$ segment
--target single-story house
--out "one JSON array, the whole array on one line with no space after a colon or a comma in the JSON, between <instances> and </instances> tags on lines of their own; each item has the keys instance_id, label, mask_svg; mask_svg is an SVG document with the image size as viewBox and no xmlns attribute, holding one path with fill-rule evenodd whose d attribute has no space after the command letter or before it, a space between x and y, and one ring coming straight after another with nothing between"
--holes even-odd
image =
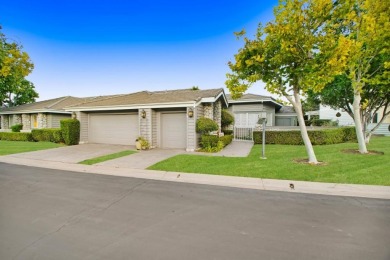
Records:
<instances>
[{"instance_id":1,"label":"single-story house","mask_svg":"<svg viewBox=\"0 0 390 260\"><path fill-rule=\"evenodd\" d=\"M60 128L60 120L67 118L71 118L72 113L63 108L80 103L85 102L86 99L69 96L47 100L13 107L0 109L1 123L0 131L10 131L11 126L18 124L23 124L23 131L29 131L36 128Z\"/></svg>"},{"instance_id":2,"label":"single-story house","mask_svg":"<svg viewBox=\"0 0 390 260\"><path fill-rule=\"evenodd\" d=\"M259 116L265 112L267 121L266 126L297 126L297 116L292 106L284 106L276 101L275 99L269 96L258 95L254 94L244 94L241 98L233 100L230 95L227 95L229 105L228 110L230 113L234 115L235 121L234 126L239 127L247 127L254 128L258 124Z\"/></svg>"},{"instance_id":3,"label":"single-story house","mask_svg":"<svg viewBox=\"0 0 390 260\"><path fill-rule=\"evenodd\" d=\"M76 117L80 122L80 143L98 143L134 145L137 138L141 136L147 140L152 148L156 147L185 149L192 152L198 148L200 135L196 133L196 120L201 117L206 117L216 121L221 131L221 109L227 109L235 116L235 125L254 129L261 112L266 112L267 126L284 125L296 125L296 116L293 110L282 106L271 97L251 94L246 94L238 100L231 99L229 95L225 95L224 90L220 88L218 89L197 90L189 89L159 91L151 92L147 91L118 95L83 98L65 97L38 102L10 108L0 109L0 113L2 121L1 128L7 130L14 124L22 123L24 132L36 128L54 128L59 127L59 121L64 118Z\"/></svg>"}]
</instances>

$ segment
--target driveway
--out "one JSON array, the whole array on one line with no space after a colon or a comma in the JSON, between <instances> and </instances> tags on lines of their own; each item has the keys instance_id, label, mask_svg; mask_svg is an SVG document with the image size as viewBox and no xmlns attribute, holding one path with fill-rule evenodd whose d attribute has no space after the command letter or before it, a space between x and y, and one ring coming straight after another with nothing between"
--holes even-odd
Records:
<instances>
[{"instance_id":1,"label":"driveway","mask_svg":"<svg viewBox=\"0 0 390 260\"><path fill-rule=\"evenodd\" d=\"M69 172L0 163L0 259L167 259L171 260L214 259L368 259L389 259L390 253L390 200L370 199L252 190L156 181L132 178Z\"/></svg>"},{"instance_id":2,"label":"driveway","mask_svg":"<svg viewBox=\"0 0 390 260\"><path fill-rule=\"evenodd\" d=\"M59 162L72 163L77 163L84 160L93 158L109 154L120 152L126 150L135 150L135 146L116 145L100 144L81 144L83 145L68 146L51 149L32 152L23 153L8 155L5 157L10 157L24 159L29 159L38 160Z\"/></svg>"}]
</instances>

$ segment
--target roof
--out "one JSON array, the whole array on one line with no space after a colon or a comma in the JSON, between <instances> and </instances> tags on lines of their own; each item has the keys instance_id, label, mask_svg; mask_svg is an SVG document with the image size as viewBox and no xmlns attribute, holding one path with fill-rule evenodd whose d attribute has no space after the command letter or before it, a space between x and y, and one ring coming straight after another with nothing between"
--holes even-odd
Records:
<instances>
[{"instance_id":1,"label":"roof","mask_svg":"<svg viewBox=\"0 0 390 260\"><path fill-rule=\"evenodd\" d=\"M23 113L42 112L62 112L67 113L64 109L66 107L82 103L92 98L81 98L69 96L64 96L66 97L61 97L53 99L36 102L28 104L6 108L1 108L0 113L6 113L4 114L15 113L20 113L25 112Z\"/></svg>"},{"instance_id":2,"label":"roof","mask_svg":"<svg viewBox=\"0 0 390 260\"><path fill-rule=\"evenodd\" d=\"M255 100L272 99L272 97L270 96L266 96L254 94L249 93L247 94L243 94L240 98L236 99L233 99L230 94L227 94L226 96L229 102L233 101L237 102L242 101Z\"/></svg>"},{"instance_id":3,"label":"roof","mask_svg":"<svg viewBox=\"0 0 390 260\"><path fill-rule=\"evenodd\" d=\"M81 104L70 106L67 108L70 110L77 108L111 107L120 106L144 105L157 104L162 104L192 102L196 102L200 101L204 98L217 98L224 92L222 88L217 89L197 90L187 89L171 90L151 92L147 91L143 91L134 93L112 96L102 97L97 100L90 100Z\"/></svg>"},{"instance_id":4,"label":"roof","mask_svg":"<svg viewBox=\"0 0 390 260\"><path fill-rule=\"evenodd\" d=\"M293 107L293 106L284 106L278 110L278 113L294 113L295 115L295 111Z\"/></svg>"}]
</instances>

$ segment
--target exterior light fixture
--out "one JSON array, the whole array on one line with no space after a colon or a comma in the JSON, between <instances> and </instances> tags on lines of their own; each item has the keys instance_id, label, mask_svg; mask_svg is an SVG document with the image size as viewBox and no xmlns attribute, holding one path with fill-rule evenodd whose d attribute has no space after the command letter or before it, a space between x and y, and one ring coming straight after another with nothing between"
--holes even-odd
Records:
<instances>
[{"instance_id":1,"label":"exterior light fixture","mask_svg":"<svg viewBox=\"0 0 390 260\"><path fill-rule=\"evenodd\" d=\"M193 109L189 108L188 113L188 115L191 119L194 115Z\"/></svg>"},{"instance_id":2,"label":"exterior light fixture","mask_svg":"<svg viewBox=\"0 0 390 260\"><path fill-rule=\"evenodd\" d=\"M147 111L143 110L141 112L141 116L144 120L146 117L146 112Z\"/></svg>"}]
</instances>

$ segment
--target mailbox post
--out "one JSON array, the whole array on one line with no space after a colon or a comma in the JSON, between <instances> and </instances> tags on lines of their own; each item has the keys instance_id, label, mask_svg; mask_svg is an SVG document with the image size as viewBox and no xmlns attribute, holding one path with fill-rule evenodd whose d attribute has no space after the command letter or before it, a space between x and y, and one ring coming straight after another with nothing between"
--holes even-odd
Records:
<instances>
[{"instance_id":1,"label":"mailbox post","mask_svg":"<svg viewBox=\"0 0 390 260\"><path fill-rule=\"evenodd\" d=\"M262 155L261 159L268 159L265 156L265 131L267 120L266 116L266 112L262 112L264 111L260 112L258 123L261 124L262 124Z\"/></svg>"}]
</instances>

